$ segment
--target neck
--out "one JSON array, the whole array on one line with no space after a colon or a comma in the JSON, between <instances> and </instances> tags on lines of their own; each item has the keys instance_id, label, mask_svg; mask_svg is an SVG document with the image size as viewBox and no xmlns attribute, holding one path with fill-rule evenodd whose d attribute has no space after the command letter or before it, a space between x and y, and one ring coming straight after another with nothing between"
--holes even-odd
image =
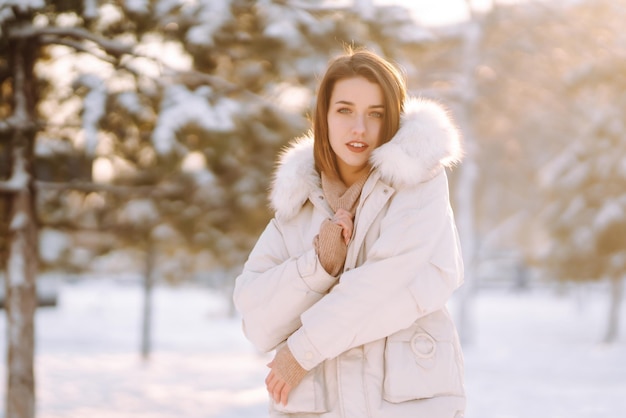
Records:
<instances>
[{"instance_id":1,"label":"neck","mask_svg":"<svg viewBox=\"0 0 626 418\"><path fill-rule=\"evenodd\" d=\"M339 172L340 180L348 187L352 186L356 182L362 177L368 173L370 169L370 165L366 165L358 169L344 168L340 167Z\"/></svg>"}]
</instances>

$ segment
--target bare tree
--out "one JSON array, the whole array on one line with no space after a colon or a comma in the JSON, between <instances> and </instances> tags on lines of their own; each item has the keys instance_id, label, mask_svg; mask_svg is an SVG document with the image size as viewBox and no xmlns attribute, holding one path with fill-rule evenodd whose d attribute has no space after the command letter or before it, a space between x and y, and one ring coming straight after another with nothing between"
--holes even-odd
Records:
<instances>
[{"instance_id":1,"label":"bare tree","mask_svg":"<svg viewBox=\"0 0 626 418\"><path fill-rule=\"evenodd\" d=\"M0 123L0 134L8 146L12 168L9 180L0 182L0 192L7 195L9 203L8 246L7 275L5 282L6 292L5 310L7 315L8 374L6 418L33 418L35 413L35 389L33 360L34 352L34 313L36 305L36 290L35 275L37 267L37 228L35 216L34 193L32 168L33 164L33 140L37 127L34 108L35 102L33 68L37 52L37 41L30 39L18 39L9 47L7 60L13 77L11 87L13 93L12 114Z\"/></svg>"}]
</instances>

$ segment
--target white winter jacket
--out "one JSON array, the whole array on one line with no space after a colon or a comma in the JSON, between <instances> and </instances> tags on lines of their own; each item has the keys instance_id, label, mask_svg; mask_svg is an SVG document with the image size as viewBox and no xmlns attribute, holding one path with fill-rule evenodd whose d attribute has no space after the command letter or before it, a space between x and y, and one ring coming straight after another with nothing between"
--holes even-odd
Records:
<instances>
[{"instance_id":1,"label":"white winter jacket","mask_svg":"<svg viewBox=\"0 0 626 418\"><path fill-rule=\"evenodd\" d=\"M318 174L314 168L312 138L306 137L295 141L280 158L270 197L275 215L259 239L236 282L234 301L242 316L246 337L260 350L269 351L287 344L296 360L310 372L291 393L286 407L271 402L271 417L362 418L462 418L465 405L463 378L463 360L456 331L445 306L452 293L463 282L463 269L458 237L450 204L445 167L459 160L461 155L459 136L445 110L434 102L413 98L406 101L399 130L392 140L376 149L371 156L372 171L363 188L356 211L354 233L349 245L343 273L337 278L326 273L315 253L313 242L323 220L334 215L323 195Z\"/></svg>"}]
</instances>

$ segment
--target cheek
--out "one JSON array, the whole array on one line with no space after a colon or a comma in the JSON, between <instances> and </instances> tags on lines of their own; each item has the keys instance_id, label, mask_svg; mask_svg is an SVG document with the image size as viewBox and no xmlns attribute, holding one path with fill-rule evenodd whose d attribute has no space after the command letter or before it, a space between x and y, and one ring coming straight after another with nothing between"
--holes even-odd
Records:
<instances>
[{"instance_id":1,"label":"cheek","mask_svg":"<svg viewBox=\"0 0 626 418\"><path fill-rule=\"evenodd\" d=\"M332 118L328 117L328 134L332 143L333 139L338 140L345 136L346 126L345 121L340 118Z\"/></svg>"},{"instance_id":2,"label":"cheek","mask_svg":"<svg viewBox=\"0 0 626 418\"><path fill-rule=\"evenodd\" d=\"M338 117L334 115L327 117L329 133L331 131L340 131L345 124L345 118Z\"/></svg>"},{"instance_id":3,"label":"cheek","mask_svg":"<svg viewBox=\"0 0 626 418\"><path fill-rule=\"evenodd\" d=\"M332 149L336 152L337 151L337 147L342 143L342 135L338 134L336 130L334 131L331 129L329 129L329 136L328 134L330 144Z\"/></svg>"},{"instance_id":4,"label":"cheek","mask_svg":"<svg viewBox=\"0 0 626 418\"><path fill-rule=\"evenodd\" d=\"M375 138L376 143L377 147L380 143L380 138L382 130L383 124L382 120L376 119L378 120L372 120L369 126L368 125L368 130L373 138Z\"/></svg>"}]
</instances>

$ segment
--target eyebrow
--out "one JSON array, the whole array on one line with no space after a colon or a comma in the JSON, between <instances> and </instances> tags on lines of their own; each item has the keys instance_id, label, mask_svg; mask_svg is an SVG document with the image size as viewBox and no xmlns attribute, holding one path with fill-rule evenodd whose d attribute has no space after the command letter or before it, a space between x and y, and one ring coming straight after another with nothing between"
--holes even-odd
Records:
<instances>
[{"instance_id":1,"label":"eyebrow","mask_svg":"<svg viewBox=\"0 0 626 418\"><path fill-rule=\"evenodd\" d=\"M338 101L334 103L337 104L351 105L354 106L354 103L352 102L341 100ZM369 108L380 108L384 109L385 106L381 104L377 105L371 105L367 107Z\"/></svg>"}]
</instances>

